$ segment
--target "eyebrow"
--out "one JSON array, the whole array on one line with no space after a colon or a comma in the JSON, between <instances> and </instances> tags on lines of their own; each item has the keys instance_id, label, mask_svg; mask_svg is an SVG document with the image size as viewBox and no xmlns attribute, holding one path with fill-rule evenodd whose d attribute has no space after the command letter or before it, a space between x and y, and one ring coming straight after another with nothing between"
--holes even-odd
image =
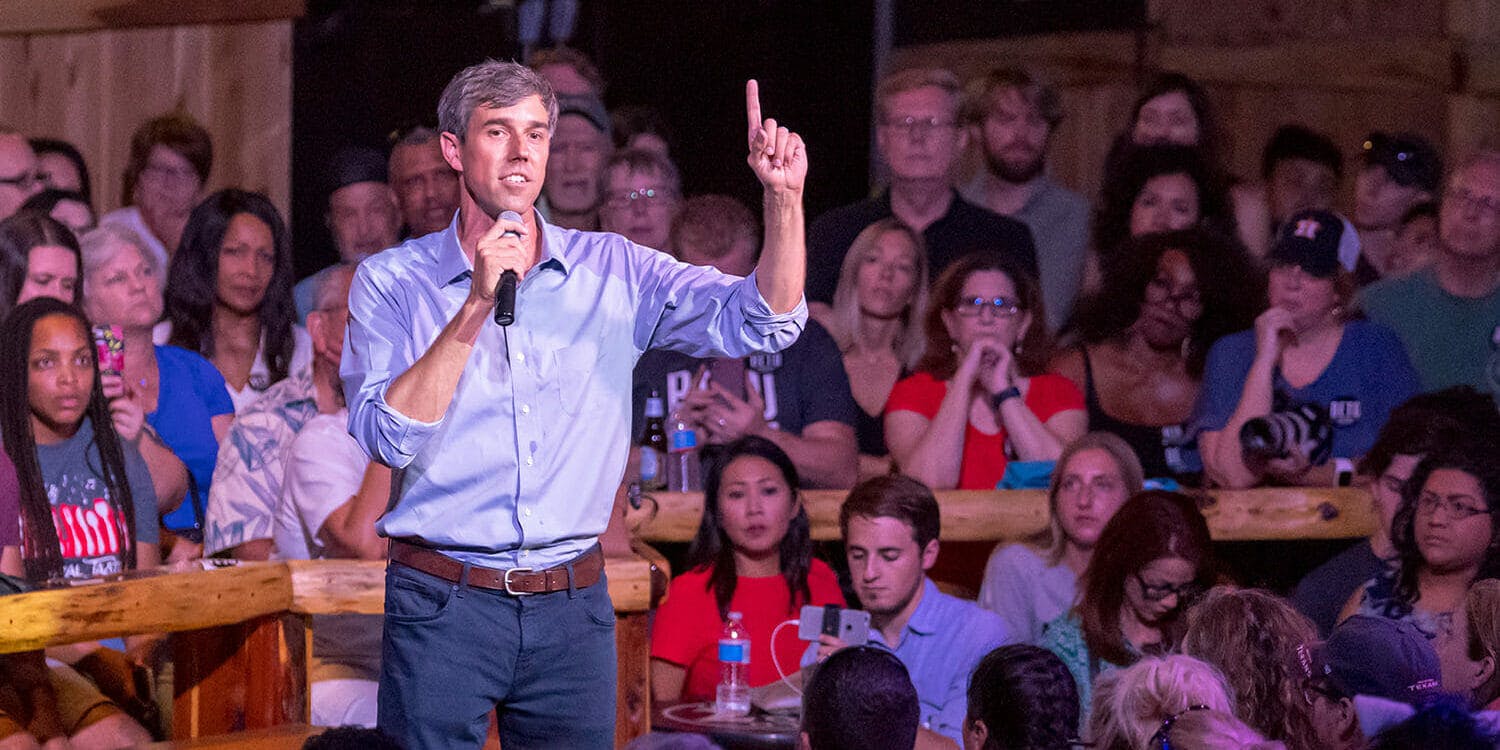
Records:
<instances>
[{"instance_id":1,"label":"eyebrow","mask_svg":"<svg viewBox=\"0 0 1500 750\"><path fill-rule=\"evenodd\" d=\"M523 130L540 129L545 129L549 126L545 121L531 120L520 121L512 118L504 117L492 117L485 120L481 123L481 127L487 127L493 125L502 125Z\"/></svg>"}]
</instances>

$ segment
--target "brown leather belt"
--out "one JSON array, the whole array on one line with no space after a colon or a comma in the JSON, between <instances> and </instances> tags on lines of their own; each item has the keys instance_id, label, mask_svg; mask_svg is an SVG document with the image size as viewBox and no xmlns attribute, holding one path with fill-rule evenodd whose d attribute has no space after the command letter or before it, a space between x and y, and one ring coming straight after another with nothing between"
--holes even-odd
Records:
<instances>
[{"instance_id":1,"label":"brown leather belt","mask_svg":"<svg viewBox=\"0 0 1500 750\"><path fill-rule=\"evenodd\" d=\"M603 554L597 545L567 563L544 569L516 568L501 570L470 564L467 584L480 588L503 591L512 595L524 595L567 591L570 586L568 567L572 567L572 587L576 589L586 588L598 582L604 567ZM398 540L390 540L389 560L456 584L461 581L464 564L437 551L412 545Z\"/></svg>"}]
</instances>

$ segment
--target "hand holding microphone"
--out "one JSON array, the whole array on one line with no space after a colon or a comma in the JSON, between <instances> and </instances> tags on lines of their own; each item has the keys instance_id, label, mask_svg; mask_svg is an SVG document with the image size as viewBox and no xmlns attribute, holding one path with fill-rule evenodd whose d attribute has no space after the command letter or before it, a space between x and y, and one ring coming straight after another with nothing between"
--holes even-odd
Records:
<instances>
[{"instance_id":1,"label":"hand holding microphone","mask_svg":"<svg viewBox=\"0 0 1500 750\"><path fill-rule=\"evenodd\" d=\"M481 239L476 253L474 280L477 292L481 289L489 289L488 284L494 283L495 323L506 327L514 322L516 291L519 275L518 269L525 269L528 251L523 241L525 231L521 215L513 211L502 211L493 228ZM501 269L498 280L491 282L495 277L495 269Z\"/></svg>"}]
</instances>

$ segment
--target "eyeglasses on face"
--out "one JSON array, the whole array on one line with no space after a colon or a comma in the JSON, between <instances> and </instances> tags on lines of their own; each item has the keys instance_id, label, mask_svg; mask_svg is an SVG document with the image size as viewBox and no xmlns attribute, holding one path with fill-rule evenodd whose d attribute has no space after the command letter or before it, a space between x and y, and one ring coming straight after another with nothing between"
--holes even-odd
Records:
<instances>
[{"instance_id":1,"label":"eyeglasses on face","mask_svg":"<svg viewBox=\"0 0 1500 750\"><path fill-rule=\"evenodd\" d=\"M997 318L1009 318L1017 315L1023 310L1014 299L1002 297L987 298L983 297L966 297L959 300L953 308L956 313L964 317L979 317L983 311L988 310Z\"/></svg>"},{"instance_id":2,"label":"eyeglasses on face","mask_svg":"<svg viewBox=\"0 0 1500 750\"><path fill-rule=\"evenodd\" d=\"M909 116L902 118L887 118L881 121L881 127L911 135L917 135L924 136L936 130L947 130L955 128L958 124L955 120L932 117L921 118Z\"/></svg>"},{"instance_id":3,"label":"eyeglasses on face","mask_svg":"<svg viewBox=\"0 0 1500 750\"><path fill-rule=\"evenodd\" d=\"M1345 696L1323 680L1310 678L1303 680L1301 692L1304 702L1310 707L1315 705L1318 697L1320 696L1332 702L1342 700Z\"/></svg>"},{"instance_id":4,"label":"eyeglasses on face","mask_svg":"<svg viewBox=\"0 0 1500 750\"><path fill-rule=\"evenodd\" d=\"M1145 581L1138 571L1133 574L1141 589L1143 597L1150 601L1157 602L1175 594L1180 602L1190 600L1196 597L1204 588L1196 582L1191 582L1179 585L1165 584L1151 584Z\"/></svg>"},{"instance_id":5,"label":"eyeglasses on face","mask_svg":"<svg viewBox=\"0 0 1500 750\"><path fill-rule=\"evenodd\" d=\"M1183 711L1171 715L1164 720L1161 727L1152 737L1147 746L1154 748L1159 746L1162 750L1170 750L1170 731L1180 717L1188 712L1210 710L1207 705L1199 704L1193 704Z\"/></svg>"},{"instance_id":6,"label":"eyeglasses on face","mask_svg":"<svg viewBox=\"0 0 1500 750\"><path fill-rule=\"evenodd\" d=\"M619 210L635 205L639 202L646 207L660 206L664 205L671 199L675 197L675 193L667 189L646 188L646 189L623 191L613 191L606 195L605 204L608 208Z\"/></svg>"},{"instance_id":7,"label":"eyeglasses on face","mask_svg":"<svg viewBox=\"0 0 1500 750\"><path fill-rule=\"evenodd\" d=\"M1432 516L1439 510L1445 511L1448 516L1457 520L1463 520L1479 515L1491 513L1491 509L1477 498L1463 494L1442 496L1432 492L1423 491L1416 500L1416 510L1419 515Z\"/></svg>"}]
</instances>

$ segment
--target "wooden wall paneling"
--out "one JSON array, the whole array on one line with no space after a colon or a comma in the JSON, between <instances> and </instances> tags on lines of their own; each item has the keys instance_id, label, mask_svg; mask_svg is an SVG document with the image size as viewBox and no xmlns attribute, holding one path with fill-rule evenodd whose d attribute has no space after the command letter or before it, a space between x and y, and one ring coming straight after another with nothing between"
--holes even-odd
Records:
<instances>
[{"instance_id":1,"label":"wooden wall paneling","mask_svg":"<svg viewBox=\"0 0 1500 750\"><path fill-rule=\"evenodd\" d=\"M1148 15L1168 41L1225 45L1248 44L1270 44L1293 39L1331 39L1385 37L1407 35L1443 35L1445 27L1445 12L1451 0L1150 0ZM1477 5L1489 0L1468 0Z\"/></svg>"},{"instance_id":2,"label":"wooden wall paneling","mask_svg":"<svg viewBox=\"0 0 1500 750\"><path fill-rule=\"evenodd\" d=\"M0 79L0 120L29 134L65 138L80 147L90 167L96 207L102 212L122 205L121 180L132 131L148 118L180 107L208 128L215 144L215 164L206 188L212 190L231 185L265 192L284 213L290 206L291 22L286 20L260 23L163 27L25 36L0 36L0 67L15 72Z\"/></svg>"},{"instance_id":3,"label":"wooden wall paneling","mask_svg":"<svg viewBox=\"0 0 1500 750\"><path fill-rule=\"evenodd\" d=\"M227 0L0 0L0 34L30 34L86 31L109 28L260 21L300 17L305 13L305 0L256 0L252 2Z\"/></svg>"}]
</instances>

